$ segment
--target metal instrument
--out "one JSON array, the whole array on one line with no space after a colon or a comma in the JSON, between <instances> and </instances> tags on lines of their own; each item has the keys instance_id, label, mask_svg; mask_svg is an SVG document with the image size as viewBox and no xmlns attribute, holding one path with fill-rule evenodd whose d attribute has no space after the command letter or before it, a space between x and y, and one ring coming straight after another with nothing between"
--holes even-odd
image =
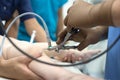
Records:
<instances>
[{"instance_id":1,"label":"metal instrument","mask_svg":"<svg viewBox=\"0 0 120 80\"><path fill-rule=\"evenodd\" d=\"M67 41L71 36L72 35L77 33L81 30L73 28L72 28L70 32L67 33L63 41L63 42L56 46L50 47L49 46L48 50L56 50L58 53L60 49L73 49L78 47L76 46L65 46L65 45Z\"/></svg>"}]
</instances>

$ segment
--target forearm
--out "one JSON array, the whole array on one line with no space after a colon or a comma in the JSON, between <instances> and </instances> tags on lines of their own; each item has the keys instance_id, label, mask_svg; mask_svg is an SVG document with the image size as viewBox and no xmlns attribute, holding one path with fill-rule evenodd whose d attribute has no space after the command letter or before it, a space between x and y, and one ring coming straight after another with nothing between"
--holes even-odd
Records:
<instances>
[{"instance_id":1,"label":"forearm","mask_svg":"<svg viewBox=\"0 0 120 80\"><path fill-rule=\"evenodd\" d=\"M37 61L32 61L29 65L30 70L37 74L37 75L41 76L46 80L56 80L56 78L54 77L57 77L53 75L56 75L53 73L49 73L49 69L52 70L56 67L51 66L41 63L35 62ZM37 59L51 63L53 63L50 59L50 58L45 55L40 56L42 57L37 58Z\"/></svg>"},{"instance_id":2,"label":"forearm","mask_svg":"<svg viewBox=\"0 0 120 80\"><path fill-rule=\"evenodd\" d=\"M68 79L71 80L103 80L105 79L96 78L83 74L75 74L70 78Z\"/></svg>"},{"instance_id":3,"label":"forearm","mask_svg":"<svg viewBox=\"0 0 120 80\"><path fill-rule=\"evenodd\" d=\"M4 77L5 72L4 72L3 68L4 70L4 65L3 58L4 57L0 56L0 77Z\"/></svg>"},{"instance_id":4,"label":"forearm","mask_svg":"<svg viewBox=\"0 0 120 80\"><path fill-rule=\"evenodd\" d=\"M94 25L103 25L110 26L108 25L120 26L118 22L120 21L120 15L119 17L120 10L117 8L120 7L120 0L105 0L105 1L99 4L95 5L90 9L89 13L91 17L91 21L92 19L94 23ZM117 18L117 22L116 20Z\"/></svg>"},{"instance_id":5,"label":"forearm","mask_svg":"<svg viewBox=\"0 0 120 80\"><path fill-rule=\"evenodd\" d=\"M18 32L19 20L18 18L18 20L14 22L14 23L10 29L8 33L8 36L11 37L17 38ZM16 10L10 20L8 20L5 24L5 29L7 29L9 24L11 23L16 16L18 16L18 12Z\"/></svg>"},{"instance_id":6,"label":"forearm","mask_svg":"<svg viewBox=\"0 0 120 80\"><path fill-rule=\"evenodd\" d=\"M39 24L36 20L35 18L31 18L33 19L26 20L25 23L26 29L29 35L31 36L33 30L37 31L36 32L36 34L35 41L40 42L46 42L47 40L46 34L44 30Z\"/></svg>"},{"instance_id":7,"label":"forearm","mask_svg":"<svg viewBox=\"0 0 120 80\"><path fill-rule=\"evenodd\" d=\"M12 47L11 46L11 45L7 39L5 37L5 39L2 49L2 56L5 56L6 58L6 55L8 48ZM3 36L0 36L0 42L2 42Z\"/></svg>"},{"instance_id":8,"label":"forearm","mask_svg":"<svg viewBox=\"0 0 120 80\"><path fill-rule=\"evenodd\" d=\"M63 20L63 9L61 7L58 12L58 19L57 32L57 37L59 33L64 29Z\"/></svg>"},{"instance_id":9,"label":"forearm","mask_svg":"<svg viewBox=\"0 0 120 80\"><path fill-rule=\"evenodd\" d=\"M0 56L0 77L2 77L2 69L1 71L2 67L2 56Z\"/></svg>"},{"instance_id":10,"label":"forearm","mask_svg":"<svg viewBox=\"0 0 120 80\"><path fill-rule=\"evenodd\" d=\"M25 41L19 41L13 38L10 39L22 50L30 54L31 53L37 52L35 53L44 52L45 52L46 55L50 57L57 56L58 55L57 52L53 51L51 51L47 50L47 48L48 44L46 43L35 43L31 44ZM5 39L4 45L5 45L7 46L3 46L3 53L2 54L4 59L7 59L5 60L12 58L22 55L24 55L14 47L8 40L9 39ZM2 40L2 36L0 36L0 40ZM62 54L61 56L63 57Z\"/></svg>"},{"instance_id":11,"label":"forearm","mask_svg":"<svg viewBox=\"0 0 120 80\"><path fill-rule=\"evenodd\" d=\"M8 33L9 38L10 37L17 38L18 32L19 19L18 21L14 23L12 27L10 29ZM9 24L11 23L13 19L11 19L8 21L7 22L5 25L5 29L7 29Z\"/></svg>"},{"instance_id":12,"label":"forearm","mask_svg":"<svg viewBox=\"0 0 120 80\"><path fill-rule=\"evenodd\" d=\"M41 76L46 80L70 80L71 76L75 73L72 73L69 71L61 67L52 66L41 63L35 62L37 61L33 61L29 64L29 68L38 75ZM38 58L38 59L43 61L55 64L57 63L54 63L53 60L52 62L50 58L45 55L41 55L43 56Z\"/></svg>"},{"instance_id":13,"label":"forearm","mask_svg":"<svg viewBox=\"0 0 120 80\"><path fill-rule=\"evenodd\" d=\"M29 68L38 75L41 76L46 80L99 80L101 79L97 79L83 74L79 74L73 73L61 67L57 67L48 65L41 63L35 62L37 61L33 61L29 64ZM50 58L44 55L43 56L38 58L40 60L55 64L56 63L52 62ZM50 73L51 72L53 73ZM57 74L59 75L56 75Z\"/></svg>"}]
</instances>

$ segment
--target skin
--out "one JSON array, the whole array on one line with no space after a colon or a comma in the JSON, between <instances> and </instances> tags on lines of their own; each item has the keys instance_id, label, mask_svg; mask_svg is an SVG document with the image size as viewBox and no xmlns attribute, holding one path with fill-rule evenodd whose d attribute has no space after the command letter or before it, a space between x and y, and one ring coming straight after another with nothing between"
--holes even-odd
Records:
<instances>
[{"instance_id":1,"label":"skin","mask_svg":"<svg viewBox=\"0 0 120 80\"><path fill-rule=\"evenodd\" d=\"M36 32L36 34L35 41L40 42L47 42L46 34L44 30L40 25L35 18L30 18L32 19L25 20L24 23L28 34L31 35L33 30L37 31ZM9 34L10 37L12 37L16 38L17 36L18 29L19 21L19 20L14 24L13 25L8 34ZM5 25L6 29L7 27L11 22L14 18L11 18Z\"/></svg>"},{"instance_id":2,"label":"skin","mask_svg":"<svg viewBox=\"0 0 120 80\"><path fill-rule=\"evenodd\" d=\"M60 44L63 40L65 36L71 29L71 27L75 28L79 28L80 30L81 31L77 34L71 36L70 40L76 41L81 43L80 45L79 43L78 49L81 50L88 46L90 44L92 44L98 42L101 37L105 34L108 28L106 28L110 25L120 26L120 14L119 16L120 10L118 10L118 8L120 5L120 0L107 0L97 5L92 5L81 0L75 0L74 4L73 5L68 11L68 15L67 15L65 20L65 24L67 27L67 29L63 30L60 34L57 41L57 44ZM103 21L97 20L97 18L93 16L97 16L99 17L99 16L98 12L99 13L101 9L101 7L107 10L107 8L109 9L108 5L111 6L110 9L111 14L110 19L111 19L113 20L109 20L113 22L109 24L109 21L104 20L107 22L105 24L101 23ZM96 28L96 29L92 30L91 31L92 27L94 27ZM98 26L99 25L99 28L97 28L95 27L96 26ZM104 12L103 12L103 14L107 14ZM104 16L106 15L102 15ZM106 17L105 19L107 19ZM99 24L97 24L98 22ZM106 25L107 23L107 27ZM93 24L94 26L92 26Z\"/></svg>"},{"instance_id":3,"label":"skin","mask_svg":"<svg viewBox=\"0 0 120 80\"><path fill-rule=\"evenodd\" d=\"M37 33L36 33L35 41L37 41L37 42L46 42L47 40L45 31L43 30L43 28L38 24L38 22L36 21L36 19L32 18L32 19L27 20L24 22L26 26L26 28L29 35L31 35L33 30L36 30ZM17 22L15 22L15 24L14 23L10 30L9 29L8 36L12 37L17 38L17 33L18 33L19 20ZM13 19L12 17L5 25L5 26L7 28L7 27L11 22ZM29 26L29 27L28 27ZM33 27L34 26L34 27ZM39 26L40 26L40 27Z\"/></svg>"},{"instance_id":4,"label":"skin","mask_svg":"<svg viewBox=\"0 0 120 80\"><path fill-rule=\"evenodd\" d=\"M56 34L58 38L58 34L64 29L64 25L63 25L63 12L62 11L63 11L63 8L60 8L58 12L58 23L57 23L57 31ZM15 24L14 23L10 30L9 29L8 36L13 37L13 38L17 38L18 28L20 21L18 20L15 22ZM42 42L46 41L46 35L42 28L39 29L44 32L41 32L41 34L37 35L36 39L34 40ZM8 25L12 22L12 21L16 16L18 16L18 12L16 11L14 12L13 17L10 20L6 22L6 24L5 24L5 28L7 28ZM28 32L31 35L31 33L32 32L31 29L27 28L27 25L31 26L31 25L36 25L36 26L39 26L37 22L35 23L32 22L32 24L29 23L29 22L26 22L26 28L27 28ZM43 36L43 38L41 38ZM36 29L38 31L38 30ZM37 37L39 37L37 38ZM41 35L42 34L42 35ZM41 37L40 36L41 36ZM45 37L44 37L45 36Z\"/></svg>"},{"instance_id":5,"label":"skin","mask_svg":"<svg viewBox=\"0 0 120 80\"><path fill-rule=\"evenodd\" d=\"M32 19L27 20L24 22L26 27L26 29L29 35L31 35L33 30L37 31L36 32L36 34L35 41L40 42L46 42L47 40L45 31L43 29L39 24L35 18L30 18Z\"/></svg>"},{"instance_id":6,"label":"skin","mask_svg":"<svg viewBox=\"0 0 120 80\"><path fill-rule=\"evenodd\" d=\"M120 14L119 16L120 10L118 9L120 6L120 0L115 0L114 4L113 2L112 10L112 14L113 22L116 26L120 26Z\"/></svg>"},{"instance_id":7,"label":"skin","mask_svg":"<svg viewBox=\"0 0 120 80\"><path fill-rule=\"evenodd\" d=\"M58 12L58 20L57 29L57 33L56 34L58 38L58 34L64 29L63 18L63 8L60 8Z\"/></svg>"},{"instance_id":8,"label":"skin","mask_svg":"<svg viewBox=\"0 0 120 80\"><path fill-rule=\"evenodd\" d=\"M8 33L9 38L10 37L17 38L18 32L19 20L17 20L10 29ZM18 13L19 12L15 11L11 19L6 22L5 25L5 29L7 29L7 27L13 20L18 14Z\"/></svg>"},{"instance_id":9,"label":"skin","mask_svg":"<svg viewBox=\"0 0 120 80\"><path fill-rule=\"evenodd\" d=\"M22 56L14 57L14 58L7 60L3 57L3 55L2 56L0 56L0 77L5 77L5 78L12 78L12 79L17 79L17 80L43 80L42 77L38 76L34 73L28 68L28 65L32 60L25 56L20 55ZM5 43L4 43L6 46L3 47L3 54L5 54L7 51L11 47L11 44L7 40L5 40ZM31 55L33 55L34 57L39 57L39 56L42 56L39 54L38 53L31 53ZM24 50L28 50L29 48L31 49L32 47L30 48L30 47L28 47L28 46L30 46L30 45L27 46L27 43L22 41L21 44L23 44L26 43L26 45L28 48L24 48ZM20 42L14 39L11 39L16 42L17 41L17 43L20 43ZM0 36L0 43L2 39L2 36ZM6 55L4 55L5 57ZM13 51L15 51L13 50ZM6 44L7 44L7 45ZM13 48L14 49L14 48ZM9 52L8 52L9 53ZM13 52L12 52L13 53Z\"/></svg>"},{"instance_id":10,"label":"skin","mask_svg":"<svg viewBox=\"0 0 120 80\"><path fill-rule=\"evenodd\" d=\"M76 35L72 35L69 39L70 40L77 41L75 42L80 42L80 44L78 46L78 50L82 50L88 46L88 45L97 43L101 38L103 35L107 34L108 30L108 28L106 26L102 27L101 26L97 26L97 27L85 29L80 29L80 32L75 34ZM68 32L67 29L63 30L59 35L59 37L57 41L57 44L60 44L63 40L67 32Z\"/></svg>"},{"instance_id":11,"label":"skin","mask_svg":"<svg viewBox=\"0 0 120 80\"><path fill-rule=\"evenodd\" d=\"M106 0L105 2L101 3L97 6L96 4L94 7L94 9L97 9L92 11L97 11L95 12L90 11L92 13L90 14L89 14L89 10L93 10L91 8L93 7L89 4L81 0L75 0L75 1L72 7L69 9L68 14L65 20L65 24L67 27L68 32L71 28L71 27L78 28L81 30L82 28L86 28L84 29L88 30L87 28L95 27L96 26L100 25L104 25L106 26L107 24L107 27L111 25L118 26L116 27L120 26L120 10L118 9L120 6L120 0ZM102 9L106 9L106 12L109 8L110 9L111 15L112 16L108 17L110 21L111 19L112 23L105 18L104 18L106 21L106 23L103 22L98 19L97 20L95 19L96 17L93 18L92 16L92 18L88 17L88 15L97 16L95 15L100 16L99 12L101 11L104 15L102 16L109 16L105 14L104 11L102 11L100 7L102 7ZM96 79L89 77L91 76L81 75L81 78L80 75L78 77L76 74L72 80L99 80L101 79ZM61 36L63 36L67 35L66 34L64 30L62 34L65 33L65 34ZM109 6L109 1L110 2L113 2L111 3L110 4ZM89 44L90 44L90 42L86 43ZM78 37L82 38L79 36L78 36ZM93 38L96 39L96 37ZM110 8L111 6L111 10ZM90 41L92 41L91 39ZM76 79L75 77L76 75ZM104 33L104 30L103 31ZM90 40L90 37L89 38Z\"/></svg>"},{"instance_id":12,"label":"skin","mask_svg":"<svg viewBox=\"0 0 120 80\"><path fill-rule=\"evenodd\" d=\"M0 77L11 78L11 79L22 80L31 80L29 79L34 80L44 80L39 76L38 76L29 69L27 65L32 61L28 58L24 56L19 56L21 57L16 57L9 60L5 60L5 59L1 57L0 60Z\"/></svg>"},{"instance_id":13,"label":"skin","mask_svg":"<svg viewBox=\"0 0 120 80\"><path fill-rule=\"evenodd\" d=\"M35 41L40 42L47 42L46 33L39 23L37 21L35 18L32 18L25 20L24 23L28 34L31 36L33 30L37 31L36 32L36 34ZM17 20L13 25L9 31L8 34L11 38L12 37L16 38L17 36L18 28L19 24L19 20ZM12 22L15 17L18 16L19 13L16 11L15 11L11 19L6 22L5 27L7 30L8 25Z\"/></svg>"},{"instance_id":14,"label":"skin","mask_svg":"<svg viewBox=\"0 0 120 80\"><path fill-rule=\"evenodd\" d=\"M65 25L67 26L68 30L71 30L72 27L77 28L89 28L94 27L99 25L110 26L110 25L112 26L113 25L117 27L119 27L120 25L119 23L120 19L120 14L119 16L120 10L118 10L118 9L120 5L120 1L118 0L106 0L101 3L97 4L98 5L93 5L83 1L77 0L75 0L74 4L73 4L68 11L68 13L65 19ZM106 17L104 18L101 17Z\"/></svg>"},{"instance_id":15,"label":"skin","mask_svg":"<svg viewBox=\"0 0 120 80\"><path fill-rule=\"evenodd\" d=\"M0 65L1 65L0 71L1 69L0 76L1 76L14 79L23 80L30 80L28 79L37 80L71 80L68 78L70 78L75 75L75 74L68 71L63 68L59 67L50 66L39 63L35 61L31 61L31 59L30 59L25 56L15 48L6 40L5 42L6 46L3 47L3 53L0 61L1 61ZM54 51L47 51L45 50L47 45L47 43L37 43L31 44L27 42L23 41L19 41L12 38L12 39L17 46L18 46L24 51L28 53L30 54L28 55L34 56L34 57L39 59L42 60L53 63L49 57L47 56L53 56L57 57L57 60L64 61L73 62L81 60L85 60L90 57L99 52L100 52L100 50L96 50L86 51L85 53L85 51L71 50L64 50L59 52L61 53L58 53ZM53 69L55 70L54 73L50 74L46 72L47 69L51 71ZM53 77L54 75L58 73L58 71L61 72L65 72L65 74L60 74L57 76ZM65 77L62 77L66 74L68 74L69 75ZM90 54L91 55L86 55L86 54ZM69 76L70 73L71 76ZM27 46L24 46L25 45ZM36 74L38 75L35 75ZM28 77L29 76L31 77Z\"/></svg>"},{"instance_id":16,"label":"skin","mask_svg":"<svg viewBox=\"0 0 120 80\"><path fill-rule=\"evenodd\" d=\"M32 61L29 65L30 70L31 70L39 76L43 78L45 80L72 80L81 79L92 80L95 78L86 78L84 74L79 75L81 74L76 74L69 71L65 69L60 67L50 66L45 64L39 63L35 61ZM50 63L54 63L46 54L46 52L43 52L41 57L37 58L40 60L45 61ZM12 59L9 57L13 57L12 58L17 55L17 56L21 56L16 54L7 55L6 53L7 57L7 58ZM87 54L86 58L84 55L84 59L85 59L91 56L92 55L88 56ZM59 74L57 75L55 74L59 73L58 72L63 74ZM63 51L64 53L66 52L64 51ZM50 52L49 52L50 54L52 53ZM52 71L52 73L48 73L51 72ZM55 75L56 75L57 76L53 76ZM4 58L6 58L5 56Z\"/></svg>"}]
</instances>

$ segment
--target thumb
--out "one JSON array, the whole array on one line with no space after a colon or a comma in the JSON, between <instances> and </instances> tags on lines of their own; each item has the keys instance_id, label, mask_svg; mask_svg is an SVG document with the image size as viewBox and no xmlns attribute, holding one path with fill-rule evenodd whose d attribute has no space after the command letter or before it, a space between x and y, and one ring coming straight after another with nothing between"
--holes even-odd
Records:
<instances>
[{"instance_id":1,"label":"thumb","mask_svg":"<svg viewBox=\"0 0 120 80\"><path fill-rule=\"evenodd\" d=\"M68 19L68 13L64 20L65 27L66 25L67 27Z\"/></svg>"}]
</instances>

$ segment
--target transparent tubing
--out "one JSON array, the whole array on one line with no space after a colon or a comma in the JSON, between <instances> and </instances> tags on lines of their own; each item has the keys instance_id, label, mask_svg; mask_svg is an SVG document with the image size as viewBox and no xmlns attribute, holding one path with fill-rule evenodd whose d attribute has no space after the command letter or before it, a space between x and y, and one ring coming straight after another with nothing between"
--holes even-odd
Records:
<instances>
[{"instance_id":1,"label":"transparent tubing","mask_svg":"<svg viewBox=\"0 0 120 80\"><path fill-rule=\"evenodd\" d=\"M18 19L24 16L29 15L33 15L38 17L42 22L44 29L45 27L46 36L47 34L48 45L49 47L53 46L51 45L51 41L48 29L46 24L42 17L37 14L33 12L27 12L19 15L9 24L7 29L6 30L6 34L7 34L10 29L17 19ZM6 36L6 35L4 35L0 46L0 54L2 54L2 50Z\"/></svg>"}]
</instances>

